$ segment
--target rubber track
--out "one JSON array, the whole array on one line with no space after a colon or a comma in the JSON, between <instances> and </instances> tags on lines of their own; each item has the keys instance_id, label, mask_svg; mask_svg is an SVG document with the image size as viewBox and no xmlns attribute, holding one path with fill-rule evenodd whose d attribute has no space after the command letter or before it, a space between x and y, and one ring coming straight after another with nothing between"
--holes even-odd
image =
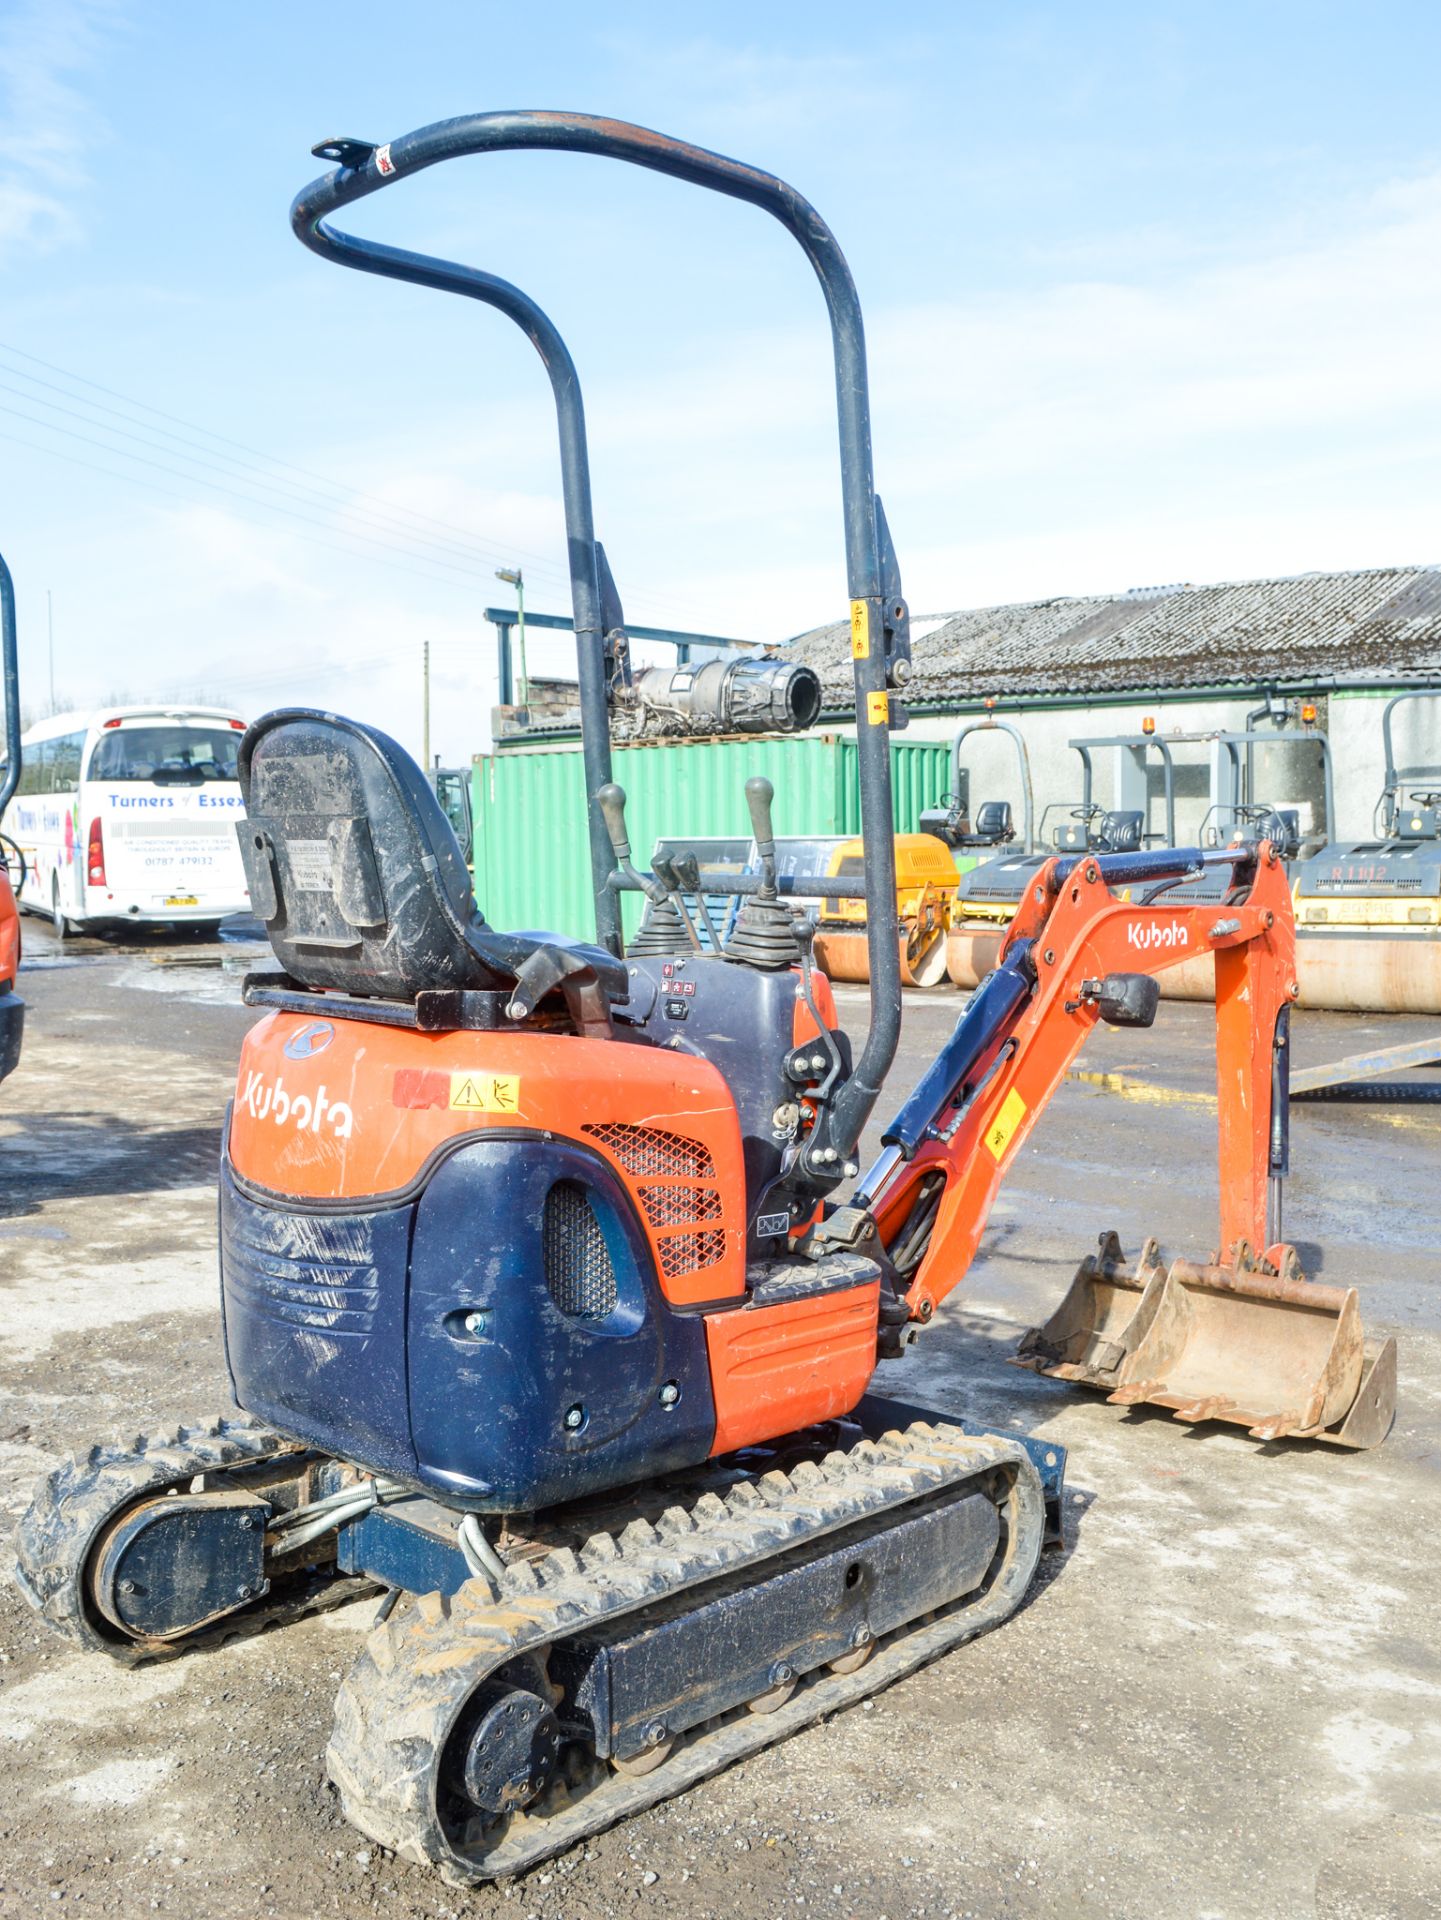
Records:
<instances>
[{"instance_id":1,"label":"rubber track","mask_svg":"<svg viewBox=\"0 0 1441 1920\"><path fill-rule=\"evenodd\" d=\"M449 1599L429 1594L375 1629L339 1692L327 1766L348 1818L372 1839L415 1863L433 1865L454 1886L515 1874L878 1689L1003 1620L1022 1602L1040 1556L1045 1522L1042 1484L1025 1450L1000 1436L968 1437L957 1428L921 1424L760 1478L667 1510L656 1525L636 1518L618 1535L594 1534L580 1550L555 1550L543 1562L511 1565L498 1598L483 1581L470 1581ZM447 1837L437 1810L437 1777L446 1739L472 1691L488 1674L529 1652L740 1569L760 1566L797 1546L998 1469L1007 1476L1002 1546L985 1584L947 1611L889 1636L860 1670L843 1676L819 1669L775 1712L759 1716L742 1709L690 1732L655 1772L637 1778L608 1773L546 1813L516 1815L484 1854L462 1854Z\"/></svg>"},{"instance_id":2,"label":"rubber track","mask_svg":"<svg viewBox=\"0 0 1441 1920\"><path fill-rule=\"evenodd\" d=\"M336 1581L316 1592L246 1609L178 1642L129 1642L98 1630L84 1602L84 1572L94 1541L116 1512L136 1500L188 1482L198 1474L260 1461L294 1448L296 1444L244 1415L205 1419L156 1436L139 1435L93 1446L85 1453L72 1456L40 1481L18 1529L15 1581L24 1597L57 1633L79 1645L129 1665L174 1655L352 1598L373 1583Z\"/></svg>"}]
</instances>

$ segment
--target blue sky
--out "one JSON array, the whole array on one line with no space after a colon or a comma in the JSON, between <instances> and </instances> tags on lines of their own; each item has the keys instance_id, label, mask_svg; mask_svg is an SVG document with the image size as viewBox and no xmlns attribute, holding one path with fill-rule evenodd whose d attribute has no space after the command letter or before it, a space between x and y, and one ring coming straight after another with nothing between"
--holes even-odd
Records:
<instances>
[{"instance_id":1,"label":"blue sky","mask_svg":"<svg viewBox=\"0 0 1441 1920\"><path fill-rule=\"evenodd\" d=\"M70 701L210 693L252 712L292 699L344 707L419 745L419 646L433 643L436 746L451 760L484 745L493 689L493 566L522 561L532 607L566 612L553 424L539 363L506 321L457 301L340 272L305 253L288 231L288 201L317 171L309 146L339 132L384 139L460 111L557 105L627 117L738 155L790 178L823 211L850 256L868 318L878 480L916 611L1157 583L1441 559L1441 141L1433 108L1441 10L1421 5L782 6L350 4L343 9L72 0L2 0L0 16L0 540L18 583L27 701L47 699L46 589L53 595L57 694ZM449 166L364 205L355 226L504 272L543 301L569 340L587 390L599 525L632 620L774 639L836 615L844 600L827 340L819 293L792 242L756 211L593 159L515 154ZM563 664L554 643L532 647L534 666Z\"/></svg>"}]
</instances>

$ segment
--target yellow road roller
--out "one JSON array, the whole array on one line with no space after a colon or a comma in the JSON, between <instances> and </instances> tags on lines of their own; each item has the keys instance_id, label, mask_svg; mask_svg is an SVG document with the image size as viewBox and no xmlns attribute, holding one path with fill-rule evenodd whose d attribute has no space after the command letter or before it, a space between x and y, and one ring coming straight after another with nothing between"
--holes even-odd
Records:
<instances>
[{"instance_id":1,"label":"yellow road roller","mask_svg":"<svg viewBox=\"0 0 1441 1920\"><path fill-rule=\"evenodd\" d=\"M895 835L898 935L903 985L932 988L946 981L946 942L960 873L951 850L931 832ZM865 902L864 898L827 900L817 928L815 947L818 963L833 981L864 983L869 979ZM863 841L859 837L841 842L831 856L826 876L861 879L865 870Z\"/></svg>"}]
</instances>

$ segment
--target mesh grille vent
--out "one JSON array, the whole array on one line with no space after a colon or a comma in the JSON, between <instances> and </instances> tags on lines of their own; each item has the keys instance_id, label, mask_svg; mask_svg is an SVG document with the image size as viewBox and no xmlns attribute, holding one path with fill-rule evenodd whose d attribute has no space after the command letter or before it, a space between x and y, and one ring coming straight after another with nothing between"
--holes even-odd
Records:
<instances>
[{"instance_id":1,"label":"mesh grille vent","mask_svg":"<svg viewBox=\"0 0 1441 1920\"><path fill-rule=\"evenodd\" d=\"M691 1224L721 1218L722 1205L719 1193L710 1187L646 1185L639 1188L639 1197L649 1224L655 1228Z\"/></svg>"},{"instance_id":2,"label":"mesh grille vent","mask_svg":"<svg viewBox=\"0 0 1441 1920\"><path fill-rule=\"evenodd\" d=\"M723 1230L716 1229L699 1232L672 1234L658 1242L661 1271L666 1278L705 1268L717 1263L724 1257L725 1235Z\"/></svg>"},{"instance_id":3,"label":"mesh grille vent","mask_svg":"<svg viewBox=\"0 0 1441 1920\"><path fill-rule=\"evenodd\" d=\"M600 1225L586 1190L574 1181L559 1181L549 1189L544 1208L543 1243L546 1284L555 1306L562 1312L578 1319L597 1320L605 1318L617 1305L616 1277Z\"/></svg>"},{"instance_id":4,"label":"mesh grille vent","mask_svg":"<svg viewBox=\"0 0 1441 1920\"><path fill-rule=\"evenodd\" d=\"M582 1131L607 1149L629 1174L641 1176L663 1175L693 1179L714 1179L715 1169L711 1153L703 1143L665 1131L617 1122L583 1126Z\"/></svg>"}]
</instances>

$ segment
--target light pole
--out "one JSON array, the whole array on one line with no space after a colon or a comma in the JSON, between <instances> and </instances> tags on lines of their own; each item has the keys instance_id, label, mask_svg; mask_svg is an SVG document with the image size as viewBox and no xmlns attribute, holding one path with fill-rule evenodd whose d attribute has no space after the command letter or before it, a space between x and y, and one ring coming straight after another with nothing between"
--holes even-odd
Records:
<instances>
[{"instance_id":1,"label":"light pole","mask_svg":"<svg viewBox=\"0 0 1441 1920\"><path fill-rule=\"evenodd\" d=\"M496 569L496 578L515 587L517 595L518 613L517 627L519 662L519 707L528 708L528 678L526 664L523 583L523 569Z\"/></svg>"}]
</instances>

